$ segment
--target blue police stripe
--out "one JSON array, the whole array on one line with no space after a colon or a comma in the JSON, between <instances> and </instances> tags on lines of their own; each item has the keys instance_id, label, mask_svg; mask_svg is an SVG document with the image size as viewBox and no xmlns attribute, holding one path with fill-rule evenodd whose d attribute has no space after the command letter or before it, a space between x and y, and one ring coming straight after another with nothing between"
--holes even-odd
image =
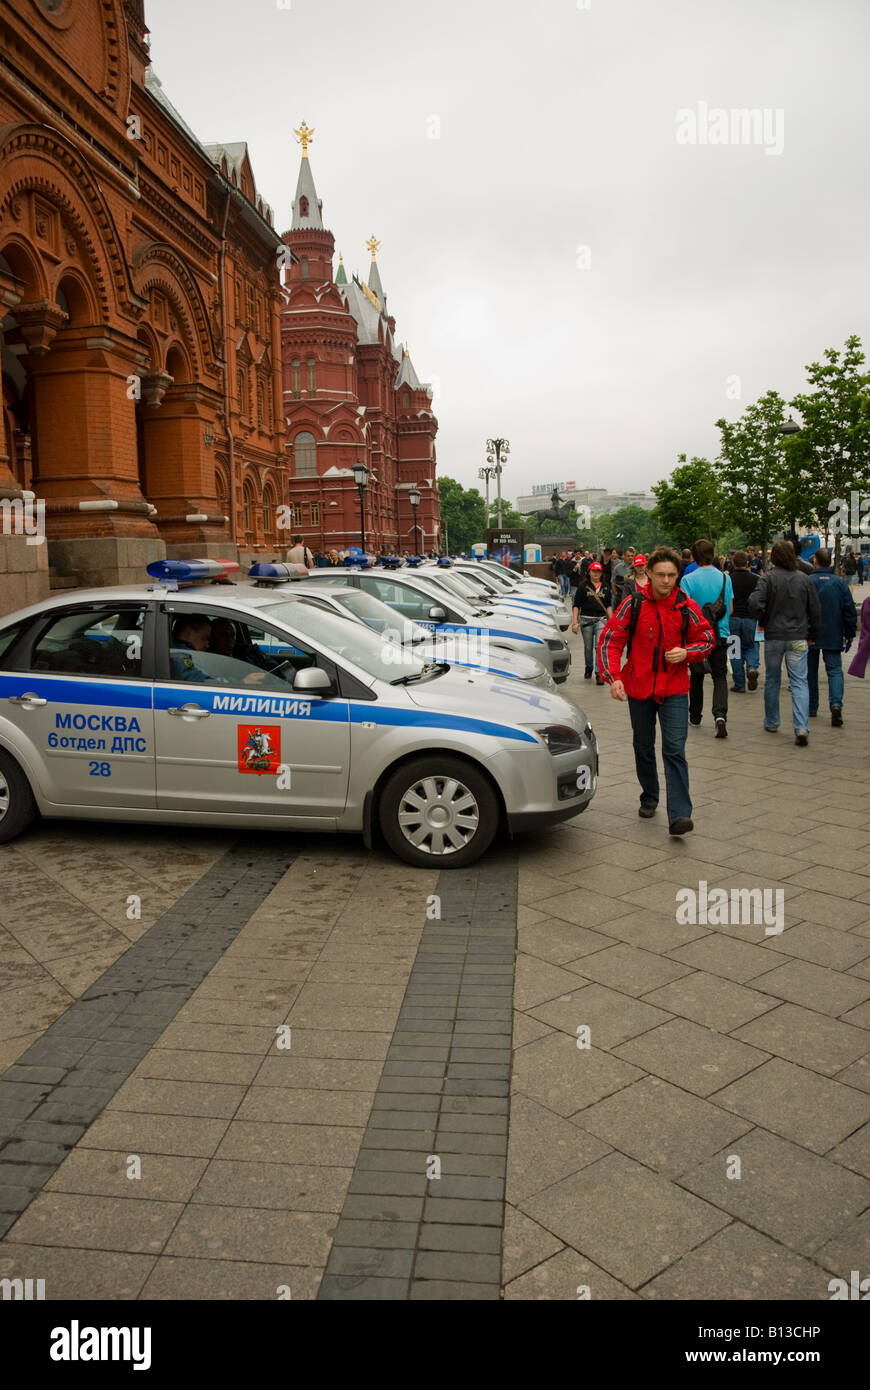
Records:
<instances>
[{"instance_id":1,"label":"blue police stripe","mask_svg":"<svg viewBox=\"0 0 870 1390\"><path fill-rule=\"evenodd\" d=\"M420 622L418 625L438 633L447 632L465 633L470 635L501 636L532 643L544 645L546 639L540 639L524 633L508 630L485 628L462 624L449 624Z\"/></svg>"},{"instance_id":2,"label":"blue police stripe","mask_svg":"<svg viewBox=\"0 0 870 1390\"><path fill-rule=\"evenodd\" d=\"M309 717L280 712L295 703L310 703L303 694L252 695L246 698L270 704L271 709L214 709L215 698L227 695L224 687L210 692L180 683L171 687L155 686L153 697L155 712L162 712L188 702L194 702L219 714L225 714L247 722L264 722L276 718L312 719L321 722L375 723L380 725L440 729L471 733L523 742L537 743L535 736L513 727L494 722L421 709L380 706L374 702L352 703L340 700L311 701L312 713ZM0 674L0 698L32 691L55 704L104 708L150 710L152 706L152 687L123 682L116 685L83 679L79 682L61 678L54 679L23 673L18 675Z\"/></svg>"},{"instance_id":3,"label":"blue police stripe","mask_svg":"<svg viewBox=\"0 0 870 1390\"><path fill-rule=\"evenodd\" d=\"M152 706L151 685L124 681L114 685L83 678L79 681L28 673L12 674L2 673L0 677L0 698L32 692L57 704L84 705L102 708L111 707L150 710Z\"/></svg>"}]
</instances>

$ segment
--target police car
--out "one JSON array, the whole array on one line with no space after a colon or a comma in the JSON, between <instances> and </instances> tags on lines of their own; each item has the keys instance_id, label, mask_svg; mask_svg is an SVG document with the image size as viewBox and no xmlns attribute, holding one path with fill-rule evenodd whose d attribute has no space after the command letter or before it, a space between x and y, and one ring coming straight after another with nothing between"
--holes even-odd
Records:
<instances>
[{"instance_id":1,"label":"police car","mask_svg":"<svg viewBox=\"0 0 870 1390\"><path fill-rule=\"evenodd\" d=\"M370 846L378 833L402 859L417 866L460 867L479 858L502 827L513 833L561 822L586 809L597 787L598 753L592 726L572 703L522 681L403 656L399 666L384 660L388 644L364 626L273 590L241 585L180 589L156 583L150 585L62 594L0 620L0 842L20 834L35 816L361 833Z\"/></svg>"},{"instance_id":2,"label":"police car","mask_svg":"<svg viewBox=\"0 0 870 1390\"><path fill-rule=\"evenodd\" d=\"M559 586L552 581L533 576L524 571L520 573L491 560L480 560L470 562L482 570L511 587L522 587L535 589L548 593L557 599L561 597Z\"/></svg>"},{"instance_id":3,"label":"police car","mask_svg":"<svg viewBox=\"0 0 870 1390\"><path fill-rule=\"evenodd\" d=\"M360 622L411 653L418 660L443 662L511 679L518 679L545 689L555 689L555 682L539 661L504 649L485 650L485 644L457 633L449 636L430 633L418 624L399 618L395 611L369 593L357 588L307 585L305 581L285 576L282 590L288 597L302 598L352 620ZM283 565L259 564L250 573L257 583L277 586L283 580L280 571L288 569Z\"/></svg>"},{"instance_id":4,"label":"police car","mask_svg":"<svg viewBox=\"0 0 870 1390\"><path fill-rule=\"evenodd\" d=\"M528 616L541 615L549 616L563 632L571 624L571 617L561 598L545 595L538 589L515 586L501 587L494 578L467 564L457 563L450 571L451 579L462 582L476 603L487 605L498 611L509 609Z\"/></svg>"},{"instance_id":5,"label":"police car","mask_svg":"<svg viewBox=\"0 0 870 1390\"><path fill-rule=\"evenodd\" d=\"M392 570L351 567L332 567L312 571L308 580L310 584L360 588L378 598L403 616L438 634L463 634L468 638L485 638L489 649L502 648L535 658L542 663L558 685L566 680L570 670L571 654L567 643L553 624L512 614L478 612L473 605L440 586L428 571L409 569Z\"/></svg>"}]
</instances>

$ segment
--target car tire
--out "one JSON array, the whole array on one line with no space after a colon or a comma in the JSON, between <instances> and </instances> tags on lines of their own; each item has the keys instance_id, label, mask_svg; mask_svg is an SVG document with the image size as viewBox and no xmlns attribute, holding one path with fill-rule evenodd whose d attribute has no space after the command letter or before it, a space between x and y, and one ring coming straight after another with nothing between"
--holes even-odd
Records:
<instances>
[{"instance_id":1,"label":"car tire","mask_svg":"<svg viewBox=\"0 0 870 1390\"><path fill-rule=\"evenodd\" d=\"M26 777L16 761L0 748L0 843L9 842L22 833L34 820L37 810L36 803Z\"/></svg>"},{"instance_id":2,"label":"car tire","mask_svg":"<svg viewBox=\"0 0 870 1390\"><path fill-rule=\"evenodd\" d=\"M497 796L487 778L471 764L450 755L417 758L397 769L385 784L380 798L379 819L381 830L389 847L404 861L418 867L446 869L463 867L479 859L492 843L499 826L499 806Z\"/></svg>"}]
</instances>

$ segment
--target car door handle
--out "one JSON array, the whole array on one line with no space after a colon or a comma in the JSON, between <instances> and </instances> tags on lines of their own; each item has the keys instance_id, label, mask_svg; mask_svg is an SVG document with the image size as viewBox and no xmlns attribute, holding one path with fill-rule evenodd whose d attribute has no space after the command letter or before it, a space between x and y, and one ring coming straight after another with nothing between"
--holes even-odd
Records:
<instances>
[{"instance_id":1,"label":"car door handle","mask_svg":"<svg viewBox=\"0 0 870 1390\"><path fill-rule=\"evenodd\" d=\"M171 715L182 717L199 719L209 717L212 712L194 704L188 704L184 706L169 708L167 712Z\"/></svg>"},{"instance_id":2,"label":"car door handle","mask_svg":"<svg viewBox=\"0 0 870 1390\"><path fill-rule=\"evenodd\" d=\"M18 696L14 696L8 697L8 702L29 708L33 708L46 705L49 702L44 698L39 697L35 692L28 692Z\"/></svg>"}]
</instances>

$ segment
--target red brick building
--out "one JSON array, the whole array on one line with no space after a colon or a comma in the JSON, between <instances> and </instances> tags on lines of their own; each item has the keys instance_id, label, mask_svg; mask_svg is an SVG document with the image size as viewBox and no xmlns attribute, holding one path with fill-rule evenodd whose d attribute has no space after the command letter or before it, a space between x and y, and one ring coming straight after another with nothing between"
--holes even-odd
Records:
<instances>
[{"instance_id":1,"label":"red brick building","mask_svg":"<svg viewBox=\"0 0 870 1390\"><path fill-rule=\"evenodd\" d=\"M45 595L51 565L65 584L139 580L146 561L165 554L231 553L231 547L274 546L278 508L288 502L281 350L280 239L255 185L246 146L203 146L184 123L150 70L143 0L0 0L0 279L3 409L0 433L0 577L0 612ZM29 488L44 502L47 545L26 545L10 521L11 508Z\"/></svg>"},{"instance_id":2,"label":"red brick building","mask_svg":"<svg viewBox=\"0 0 870 1390\"><path fill-rule=\"evenodd\" d=\"M325 551L360 544L360 503L352 469L361 460L370 470L365 499L365 535L369 550L410 551L439 549L441 544L435 444L438 423L432 411L432 390L419 381L408 353L397 339L395 319L389 311L376 260L377 241L368 242L372 257L367 284L354 275L349 281L342 262L333 278L334 236L325 226L307 152L311 133L304 124L298 133L303 152L290 230L283 237L294 258L285 273L281 330L293 529L303 535L310 548ZM420 494L416 531L409 493L416 484Z\"/></svg>"}]
</instances>

